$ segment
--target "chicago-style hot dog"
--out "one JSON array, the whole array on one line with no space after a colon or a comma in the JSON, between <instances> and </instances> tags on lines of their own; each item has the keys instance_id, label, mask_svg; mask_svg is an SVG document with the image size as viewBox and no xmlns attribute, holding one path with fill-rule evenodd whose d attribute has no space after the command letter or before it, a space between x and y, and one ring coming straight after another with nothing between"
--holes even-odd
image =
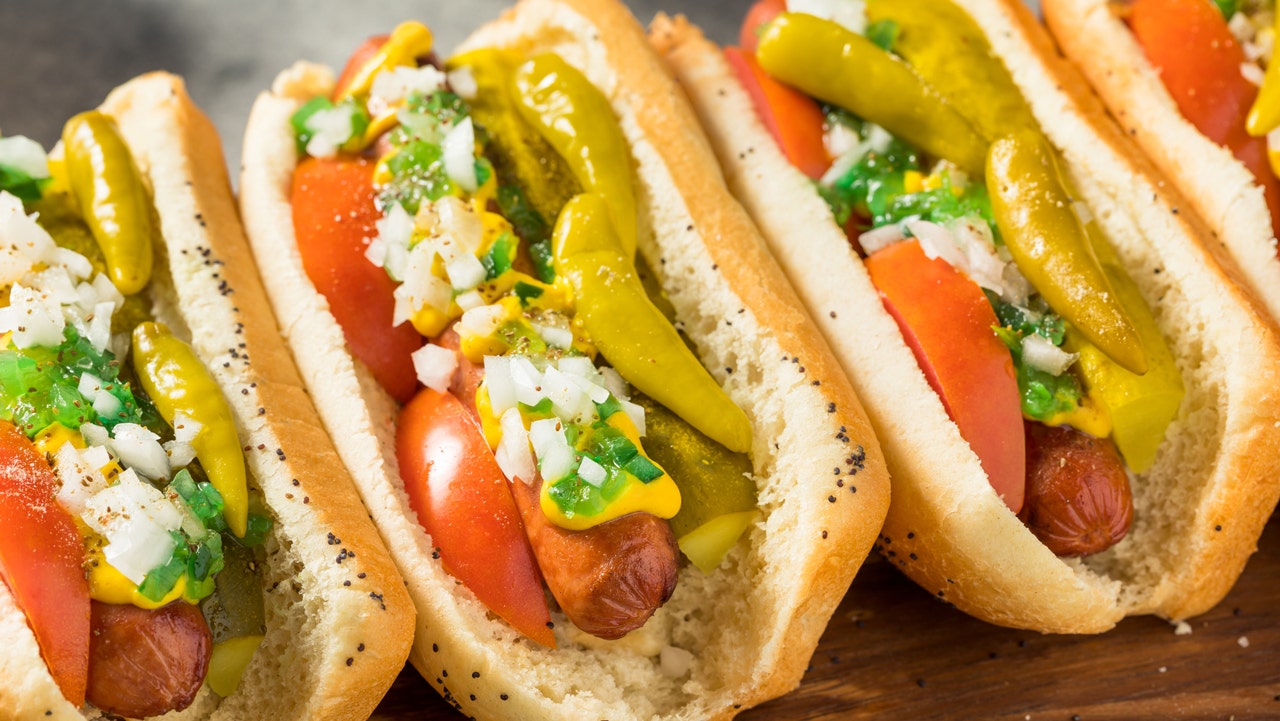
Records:
<instances>
[{"instance_id":1,"label":"chicago-style hot dog","mask_svg":"<svg viewBox=\"0 0 1280 721\"><path fill-rule=\"evenodd\" d=\"M991 622L1049 632L1100 632L1128 614L1151 613L1179 619L1207 610L1222 597L1239 574L1278 496L1274 380L1280 355L1273 330L1220 268L1216 253L1195 240L1202 229L1157 182L1095 107L1078 76L1053 56L1048 39L1021 3L966 0L955 4L872 0L864 3L804 3L809 14L787 13L783 2L759 3L743 31L743 50L721 52L682 19L659 18L650 33L699 111L728 179L841 359L877 428L896 486L880 547L887 557L940 599Z\"/></svg>"},{"instance_id":2,"label":"chicago-style hot dog","mask_svg":"<svg viewBox=\"0 0 1280 721\"><path fill-rule=\"evenodd\" d=\"M521 2L438 68L430 64L430 33L412 22L358 50L337 83L325 69L303 63L285 72L255 106L246 136L241 199L248 230L281 324L329 429L417 602L420 623L411 662L463 712L486 718L723 718L795 687L829 614L872 544L888 499L887 476L857 399L741 208L729 196L695 120L627 10L613 2Z\"/></svg>"},{"instance_id":3,"label":"chicago-style hot dog","mask_svg":"<svg viewBox=\"0 0 1280 721\"><path fill-rule=\"evenodd\" d=\"M1234 262L1234 270L1260 299L1273 319L1280 318L1280 262L1276 248L1276 228L1280 221L1280 134L1275 131L1280 103L1280 70L1273 69L1275 3L1256 0L1215 2L1186 0L1147 0L1123 2L1096 0L1046 0L1042 5L1045 20L1063 52L1083 73L1122 128L1143 150L1184 196L1183 202L1200 215Z\"/></svg>"},{"instance_id":4,"label":"chicago-style hot dog","mask_svg":"<svg viewBox=\"0 0 1280 721\"><path fill-rule=\"evenodd\" d=\"M51 158L27 138L0 138L0 237L3 241L4 306L0 311L0 519L0 717L16 719L144 718L179 713L182 718L366 718L408 657L414 611L400 580L314 412L275 328L238 220L216 134L175 77L156 72L115 89L100 109L71 118Z\"/></svg>"}]
</instances>

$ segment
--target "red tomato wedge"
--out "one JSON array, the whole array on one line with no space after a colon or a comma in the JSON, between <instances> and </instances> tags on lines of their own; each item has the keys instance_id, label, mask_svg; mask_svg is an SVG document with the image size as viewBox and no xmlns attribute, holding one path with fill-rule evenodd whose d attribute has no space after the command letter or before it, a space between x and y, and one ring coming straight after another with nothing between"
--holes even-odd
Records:
<instances>
[{"instance_id":1,"label":"red tomato wedge","mask_svg":"<svg viewBox=\"0 0 1280 721\"><path fill-rule=\"evenodd\" d=\"M44 660L65 698L77 707L84 704L88 673L90 630L90 592L83 567L84 543L71 515L58 504L55 497L60 483L43 455L14 425L0 422L0 575L15 597L35 635Z\"/></svg>"},{"instance_id":2,"label":"red tomato wedge","mask_svg":"<svg viewBox=\"0 0 1280 721\"><path fill-rule=\"evenodd\" d=\"M831 165L831 159L826 149L823 138L824 119L819 105L812 99L800 92L779 82L764 72L753 56L735 48L725 48L724 53L744 88L750 96L757 113L790 162L810 178L819 179Z\"/></svg>"},{"instance_id":3,"label":"red tomato wedge","mask_svg":"<svg viewBox=\"0 0 1280 721\"><path fill-rule=\"evenodd\" d=\"M391 36L384 34L370 37L355 50L348 60L334 87L331 99L335 100L342 95L356 74L381 48Z\"/></svg>"},{"instance_id":4,"label":"red tomato wedge","mask_svg":"<svg viewBox=\"0 0 1280 721\"><path fill-rule=\"evenodd\" d=\"M1222 15L1213 4L1204 0L1133 0L1128 6L1127 20L1132 31L1185 118L1209 139L1228 148L1251 172L1262 186L1275 229L1280 227L1280 185L1269 165L1265 138L1253 138L1245 130L1246 118L1259 89L1244 78L1239 69L1246 58Z\"/></svg>"},{"instance_id":5,"label":"red tomato wedge","mask_svg":"<svg viewBox=\"0 0 1280 721\"><path fill-rule=\"evenodd\" d=\"M740 31L739 44L745 54L754 56L757 48L759 35L763 26L770 22L778 15L786 11L786 0L760 0L751 7L746 15Z\"/></svg>"},{"instance_id":6,"label":"red tomato wedge","mask_svg":"<svg viewBox=\"0 0 1280 721\"><path fill-rule=\"evenodd\" d=\"M939 394L946 410L980 460L995 490L1015 514L1021 509L1025 491L1025 445L1019 393L1011 353L991 330L998 322L994 312L978 285L940 259L928 260L917 241L911 240L887 246L873 254L864 262L887 310L895 319L932 388Z\"/></svg>"},{"instance_id":7,"label":"red tomato wedge","mask_svg":"<svg viewBox=\"0 0 1280 721\"><path fill-rule=\"evenodd\" d=\"M524 635L546 646L556 646L541 578L508 483L482 435L478 422L456 397L425 388L402 410L397 425L397 458L412 508L438 548L444 568L473 592L482 603Z\"/></svg>"},{"instance_id":8,"label":"red tomato wedge","mask_svg":"<svg viewBox=\"0 0 1280 721\"><path fill-rule=\"evenodd\" d=\"M308 158L299 163L294 175L292 194L293 221L304 268L318 291L328 300L330 310L342 328L351 353L368 367L380 385L400 403L408 402L417 388L417 378L410 356L424 341L409 322L392 327L395 282L364 256L368 243L377 234L375 223L382 215L374 204L373 163L363 159L335 160Z\"/></svg>"}]
</instances>

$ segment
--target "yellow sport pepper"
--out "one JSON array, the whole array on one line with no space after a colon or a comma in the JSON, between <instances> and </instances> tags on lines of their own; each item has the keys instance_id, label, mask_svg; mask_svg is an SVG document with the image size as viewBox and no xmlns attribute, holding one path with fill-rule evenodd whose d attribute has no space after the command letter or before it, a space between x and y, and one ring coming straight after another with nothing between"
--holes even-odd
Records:
<instances>
[{"instance_id":1,"label":"yellow sport pepper","mask_svg":"<svg viewBox=\"0 0 1280 721\"><path fill-rule=\"evenodd\" d=\"M1124 270L1120 260L1096 223L1092 221L1084 225L1088 238L1121 303L1125 306L1141 338L1148 362L1148 373L1139 376L1120 367L1073 329L1069 328L1064 346L1067 351L1081 354L1077 366L1091 401L1096 402L1111 418L1112 436L1128 467L1136 473L1142 473L1151 466L1169 425L1178 413L1185 391L1181 375L1174 358L1137 286Z\"/></svg>"},{"instance_id":2,"label":"yellow sport pepper","mask_svg":"<svg viewBox=\"0 0 1280 721\"><path fill-rule=\"evenodd\" d=\"M575 318L597 349L630 384L679 415L703 433L735 452L750 451L752 431L746 415L725 393L680 338L678 333L648 298L630 260L611 225L605 200L594 193L576 196L563 209L555 227L552 240L556 274L574 290Z\"/></svg>"},{"instance_id":3,"label":"yellow sport pepper","mask_svg":"<svg viewBox=\"0 0 1280 721\"><path fill-rule=\"evenodd\" d=\"M989 142L1016 130L1033 129L1039 127L1028 105L1001 61L994 56L984 33L968 14L958 6L945 0L868 0L866 9L868 21L893 21L900 30L893 48L930 87L949 102Z\"/></svg>"},{"instance_id":4,"label":"yellow sport pepper","mask_svg":"<svg viewBox=\"0 0 1280 721\"><path fill-rule=\"evenodd\" d=\"M79 205L84 219L103 253L109 278L121 293L127 296L141 291L149 281L153 269L151 206L149 196L129 149L110 118L95 109L76 115L67 122L62 133L66 173L72 194Z\"/></svg>"},{"instance_id":5,"label":"yellow sport pepper","mask_svg":"<svg viewBox=\"0 0 1280 721\"><path fill-rule=\"evenodd\" d=\"M517 68L512 79L514 99L521 116L541 134L567 163L585 191L602 195L607 201L623 250L628 258L634 257L637 242L636 203L631 177L631 160L628 145L607 98L579 71L557 55L542 53Z\"/></svg>"},{"instance_id":6,"label":"yellow sport pepper","mask_svg":"<svg viewBox=\"0 0 1280 721\"><path fill-rule=\"evenodd\" d=\"M1125 306L1121 303L1097 258L1081 222L1073 210L1055 154L1038 132L1025 131L998 139L991 147L987 165L986 180L996 223L1016 265L1054 311L1073 325L1080 333L1125 369L1138 374L1147 372L1147 360L1142 341Z\"/></svg>"},{"instance_id":7,"label":"yellow sport pepper","mask_svg":"<svg viewBox=\"0 0 1280 721\"><path fill-rule=\"evenodd\" d=\"M213 486L222 496L224 503L223 515L232 532L238 537L243 537L247 528L248 500L245 463L230 407L216 381L190 346L170 333L164 325L148 321L133 330L133 365L141 385L165 420L172 425L179 412L202 425L192 445Z\"/></svg>"},{"instance_id":8,"label":"yellow sport pepper","mask_svg":"<svg viewBox=\"0 0 1280 721\"><path fill-rule=\"evenodd\" d=\"M771 76L811 96L843 108L890 131L933 156L950 160L970 174L981 175L988 143L944 97L931 89L909 65L862 37L833 22L805 14L783 12L769 24L760 38L756 56L762 68Z\"/></svg>"}]
</instances>

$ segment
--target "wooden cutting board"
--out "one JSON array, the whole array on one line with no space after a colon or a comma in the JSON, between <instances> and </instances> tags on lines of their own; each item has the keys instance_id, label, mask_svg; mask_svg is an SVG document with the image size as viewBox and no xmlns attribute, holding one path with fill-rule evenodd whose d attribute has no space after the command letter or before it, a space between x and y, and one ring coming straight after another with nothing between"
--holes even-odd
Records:
<instances>
[{"instance_id":1,"label":"wooden cutting board","mask_svg":"<svg viewBox=\"0 0 1280 721\"><path fill-rule=\"evenodd\" d=\"M1244 721L1280 719L1280 515L1272 521L1236 587L1213 611L1190 621L1191 634L1178 636L1170 623L1152 617L1131 618L1102 636L1048 636L990 626L938 602L876 555L865 565L831 620L800 688L788 695L739 715L741 721L877 719L913 720L996 719L1043 721L1110 721L1122 719L1205 719ZM372 718L382 721L461 719L412 668L405 669Z\"/></svg>"}]
</instances>

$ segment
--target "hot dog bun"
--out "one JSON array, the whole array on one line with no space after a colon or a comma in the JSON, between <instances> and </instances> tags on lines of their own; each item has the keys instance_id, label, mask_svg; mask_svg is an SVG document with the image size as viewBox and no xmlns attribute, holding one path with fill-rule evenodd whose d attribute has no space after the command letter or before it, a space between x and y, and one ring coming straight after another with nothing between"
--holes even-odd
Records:
<instances>
[{"instance_id":1,"label":"hot dog bun","mask_svg":"<svg viewBox=\"0 0 1280 721\"><path fill-rule=\"evenodd\" d=\"M1204 136L1182 114L1129 29L1113 14L1105 0L1046 0L1041 4L1046 22L1066 57L1079 68L1123 129L1185 196L1187 204L1206 221L1215 241L1233 258L1232 267L1247 287L1256 293L1273 319L1280 318L1280 264L1271 219L1262 190L1248 169L1227 150Z\"/></svg>"},{"instance_id":2,"label":"hot dog bun","mask_svg":"<svg viewBox=\"0 0 1280 721\"><path fill-rule=\"evenodd\" d=\"M205 685L192 707L164 718L197 719L367 719L403 665L411 640L414 610L386 550L365 513L279 337L238 218L216 132L188 96L181 78L154 72L131 81L110 93L101 109L115 119L154 197L161 237L150 292L158 318L191 343L221 385L233 411L251 477L275 520L266 545L267 564L262 574L267 634L233 695L221 700ZM68 719L100 716L92 707L77 709L63 698L42 660L33 635L7 587L0 583L0 678L0 717Z\"/></svg>"},{"instance_id":3,"label":"hot dog bun","mask_svg":"<svg viewBox=\"0 0 1280 721\"><path fill-rule=\"evenodd\" d=\"M1148 301L1176 357L1188 393L1150 471L1134 479L1134 524L1126 539L1112 549L1082 561L1058 559L1005 507L924 377L857 256L808 179L791 167L761 123L721 52L683 19L657 18L650 35L691 97L711 138L732 190L749 211L834 349L872 417L894 480L894 499L879 546L886 556L937 598L992 623L1056 633L1104 632L1127 614L1154 614L1178 620L1205 611L1222 598L1242 569L1280 492L1276 392L1280 355L1274 331L1220 267L1217 254L1196 239L1208 236L1191 214L1174 212L1182 200L1155 181L1146 162L1129 148L1071 68L1053 54L1051 41L1018 1L966 0L958 3L974 17L1030 104L1046 135L1062 151L1073 177Z\"/></svg>"},{"instance_id":4,"label":"hot dog bun","mask_svg":"<svg viewBox=\"0 0 1280 721\"><path fill-rule=\"evenodd\" d=\"M713 574L683 569L674 595L641 630L618 642L600 642L575 631L559 612L553 613L559 649L539 647L493 617L432 558L432 545L406 502L393 445L395 405L345 349L342 332L301 267L289 210L290 181L297 160L288 116L306 99L331 88L332 73L303 63L282 74L254 106L245 142L241 208L278 317L334 441L406 580L420 613L412 664L464 713L480 718L723 718L796 687L827 620L874 541L888 501L888 481L878 446L857 398L745 214L729 195L691 111L662 69L635 20L619 4L592 0L522 2L469 40L466 48L493 46L555 51L586 74L607 96L631 146L640 208L640 249L658 275L702 361L750 419L755 440L751 453L764 516ZM660 659L669 645L693 653L692 669L674 678L663 674Z\"/></svg>"}]
</instances>

